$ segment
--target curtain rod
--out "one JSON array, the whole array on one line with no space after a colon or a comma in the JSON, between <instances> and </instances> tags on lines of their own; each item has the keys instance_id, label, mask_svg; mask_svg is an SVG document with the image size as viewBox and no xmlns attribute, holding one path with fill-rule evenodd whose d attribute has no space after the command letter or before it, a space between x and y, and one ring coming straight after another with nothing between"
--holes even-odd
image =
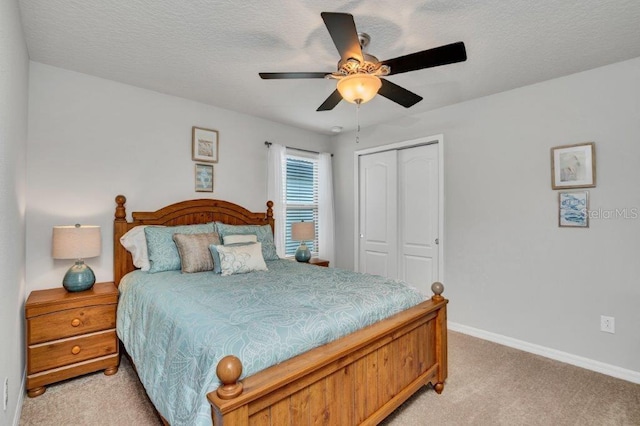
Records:
<instances>
[{"instance_id":1,"label":"curtain rod","mask_svg":"<svg viewBox=\"0 0 640 426\"><path fill-rule=\"evenodd\" d=\"M305 152L316 154L320 154L320 152L306 149L297 148L293 147L285 146L287 148L296 150L300 151ZM264 144L269 148L272 144L271 142L265 141ZM330 155L333 157L333 154Z\"/></svg>"}]
</instances>

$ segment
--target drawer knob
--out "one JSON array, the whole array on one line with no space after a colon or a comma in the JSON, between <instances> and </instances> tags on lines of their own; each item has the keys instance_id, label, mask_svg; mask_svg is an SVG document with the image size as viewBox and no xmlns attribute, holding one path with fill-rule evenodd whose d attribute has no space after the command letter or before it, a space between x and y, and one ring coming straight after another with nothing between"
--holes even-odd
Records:
<instances>
[{"instance_id":1,"label":"drawer knob","mask_svg":"<svg viewBox=\"0 0 640 426\"><path fill-rule=\"evenodd\" d=\"M81 350L80 346L77 346L77 345L73 347L71 351L72 354L77 355Z\"/></svg>"},{"instance_id":2,"label":"drawer knob","mask_svg":"<svg viewBox=\"0 0 640 426\"><path fill-rule=\"evenodd\" d=\"M78 327L81 323L80 319L76 318L71 321L71 325L74 327Z\"/></svg>"}]
</instances>

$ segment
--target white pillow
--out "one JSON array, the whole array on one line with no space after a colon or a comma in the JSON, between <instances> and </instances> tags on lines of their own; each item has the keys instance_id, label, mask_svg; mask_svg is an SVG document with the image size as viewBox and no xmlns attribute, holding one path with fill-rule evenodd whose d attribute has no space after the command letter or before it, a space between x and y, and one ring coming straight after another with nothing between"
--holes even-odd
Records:
<instances>
[{"instance_id":1,"label":"white pillow","mask_svg":"<svg viewBox=\"0 0 640 426\"><path fill-rule=\"evenodd\" d=\"M148 254L146 237L145 234L144 229L147 225L141 225L133 228L123 235L120 239L120 243L124 246L126 250L130 252L132 256L134 266L141 269L143 271L149 271L150 265Z\"/></svg>"},{"instance_id":2,"label":"white pillow","mask_svg":"<svg viewBox=\"0 0 640 426\"><path fill-rule=\"evenodd\" d=\"M248 243L257 243L257 235L253 234L243 234L245 235L238 234L230 235L224 236L223 241L225 245L237 244Z\"/></svg>"},{"instance_id":3,"label":"white pillow","mask_svg":"<svg viewBox=\"0 0 640 426\"><path fill-rule=\"evenodd\" d=\"M262 254L262 247L261 243L254 243L252 244L233 246L216 245L220 257L221 271L221 276L226 276L234 274L246 273L256 271L266 271L268 270Z\"/></svg>"}]
</instances>

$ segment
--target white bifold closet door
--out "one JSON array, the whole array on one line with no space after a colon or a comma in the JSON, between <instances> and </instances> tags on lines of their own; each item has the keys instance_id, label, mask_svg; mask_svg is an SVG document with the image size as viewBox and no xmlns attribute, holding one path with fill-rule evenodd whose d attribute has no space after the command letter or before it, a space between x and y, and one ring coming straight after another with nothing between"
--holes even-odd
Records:
<instances>
[{"instance_id":1,"label":"white bifold closet door","mask_svg":"<svg viewBox=\"0 0 640 426\"><path fill-rule=\"evenodd\" d=\"M395 278L398 274L397 255L397 205L398 195L397 150L359 156L360 232L359 271L372 274Z\"/></svg>"},{"instance_id":2,"label":"white bifold closet door","mask_svg":"<svg viewBox=\"0 0 640 426\"><path fill-rule=\"evenodd\" d=\"M363 155L359 157L359 236L359 271L404 280L429 295L431 283L438 280L438 229L439 219L438 144L431 144L422 146Z\"/></svg>"}]
</instances>

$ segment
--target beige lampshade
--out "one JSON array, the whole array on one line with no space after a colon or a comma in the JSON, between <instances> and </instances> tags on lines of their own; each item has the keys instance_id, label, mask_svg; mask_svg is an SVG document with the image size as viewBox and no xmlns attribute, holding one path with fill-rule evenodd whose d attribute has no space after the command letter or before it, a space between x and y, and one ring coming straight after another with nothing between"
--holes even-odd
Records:
<instances>
[{"instance_id":1,"label":"beige lampshade","mask_svg":"<svg viewBox=\"0 0 640 426\"><path fill-rule=\"evenodd\" d=\"M311 222L296 222L291 225L292 240L297 241L313 241L315 238L315 224L312 220Z\"/></svg>"},{"instance_id":2,"label":"beige lampshade","mask_svg":"<svg viewBox=\"0 0 640 426\"><path fill-rule=\"evenodd\" d=\"M52 251L52 257L55 259L85 259L99 256L101 251L101 239L100 226L74 225L69 226L53 226Z\"/></svg>"},{"instance_id":3,"label":"beige lampshade","mask_svg":"<svg viewBox=\"0 0 640 426\"><path fill-rule=\"evenodd\" d=\"M340 79L337 84L337 88L343 99L351 103L365 103L372 99L377 93L381 86L381 81L377 76L368 74L360 73L349 75Z\"/></svg>"}]
</instances>

